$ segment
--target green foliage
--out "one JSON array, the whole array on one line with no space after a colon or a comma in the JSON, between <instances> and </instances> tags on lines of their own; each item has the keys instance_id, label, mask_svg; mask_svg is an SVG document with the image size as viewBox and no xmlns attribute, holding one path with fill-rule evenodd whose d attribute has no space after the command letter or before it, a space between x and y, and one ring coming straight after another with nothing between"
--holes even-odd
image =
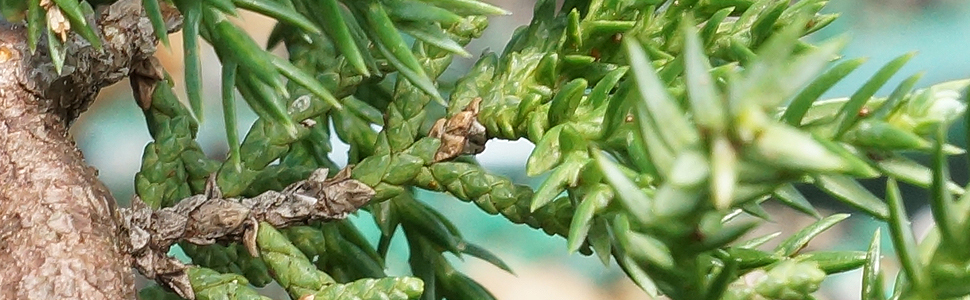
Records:
<instances>
[{"instance_id":1,"label":"green foliage","mask_svg":"<svg viewBox=\"0 0 970 300\"><path fill-rule=\"evenodd\" d=\"M159 41L168 44L162 9L174 5L182 14L189 109L181 105L166 80L160 83L145 114L154 141L145 148L142 167L135 180L138 195L153 207L163 207L203 190L205 178L213 173L226 196L252 195L300 180L317 167L337 168L330 156L331 128L349 146L353 177L378 192L367 208L383 235L374 246L350 222L316 223L277 230L264 223L258 233L261 258L249 257L240 245L181 246L197 266L189 271L193 287L200 299L260 299L252 288L276 281L295 298L313 295L322 299L490 299L494 296L452 266L445 255L470 255L509 269L485 248L468 243L447 217L413 197L416 188L444 192L509 220L567 238L568 250L597 255L606 264L612 259L645 291L678 299L810 299L826 275L863 268L863 299L886 299L878 231L867 251L801 251L812 239L849 215L821 216L795 186L813 185L849 206L888 223L892 243L903 267L895 282L893 299L938 299L970 296L966 230L970 199L949 177L946 156L965 152L946 142L947 127L964 114L968 79L914 89L920 74L907 78L886 98L874 96L913 55L908 53L886 64L849 98L820 100L820 96L865 61L836 57L845 41L836 39L813 45L799 39L829 24L836 16L820 14L825 0L683 1L567 0L559 9L553 0L538 0L532 23L517 30L502 53L485 53L443 98L435 83L455 55L470 56L462 47L483 32L489 15L507 14L504 10L475 0L143 0ZM477 117L489 138L529 140L537 145L524 168L529 176L546 175L537 189L515 183L467 159L437 161L434 157L444 141L428 135L432 101L445 105L452 116L480 99ZM223 66L223 107L230 153L224 163L207 158L194 140L202 108L199 38L213 46ZM0 1L5 18L26 21L32 51L46 32L50 38L63 33L46 21L54 10L65 17L73 31L97 47L100 40L86 17L94 13L87 1ZM760 246L778 235L741 239L766 216L761 206L770 199L820 219L768 250ZM929 189L936 229L918 245L909 228L897 181ZM231 21L241 8L279 20L268 45L286 45L288 60L272 55ZM398 227L408 241L412 277L386 277L383 264ZM236 135L235 90L260 117L240 142ZM863 188L858 179L888 178L886 200ZM64 58L62 39L48 38L51 56L59 70ZM140 292L145 299L171 299L173 295L153 286ZM927 153L933 162L925 167L904 154Z\"/></svg>"}]
</instances>

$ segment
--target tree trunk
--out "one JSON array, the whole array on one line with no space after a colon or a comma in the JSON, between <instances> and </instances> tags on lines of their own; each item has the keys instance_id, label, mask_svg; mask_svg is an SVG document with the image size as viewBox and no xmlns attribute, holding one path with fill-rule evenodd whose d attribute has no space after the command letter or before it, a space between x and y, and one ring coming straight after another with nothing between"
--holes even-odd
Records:
<instances>
[{"instance_id":1,"label":"tree trunk","mask_svg":"<svg viewBox=\"0 0 970 300\"><path fill-rule=\"evenodd\" d=\"M0 23L0 275L0 299L132 299L135 294L131 266L114 199L97 177L97 171L87 166L68 131L69 125L95 98L99 90L128 76L133 67L151 57L156 49L151 23L143 15L141 0L122 0L99 11L95 26L103 41L103 50L97 50L77 35L71 34L65 44L67 56L62 74L56 74L44 41L32 55L28 47L25 27L20 24ZM177 15L168 14L170 29L177 26Z\"/></svg>"}]
</instances>

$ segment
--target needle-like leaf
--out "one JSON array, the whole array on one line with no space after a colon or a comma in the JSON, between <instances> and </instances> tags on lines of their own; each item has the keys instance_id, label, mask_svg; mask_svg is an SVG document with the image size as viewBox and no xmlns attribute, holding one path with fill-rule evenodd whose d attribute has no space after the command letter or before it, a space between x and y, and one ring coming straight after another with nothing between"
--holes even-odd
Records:
<instances>
[{"instance_id":1,"label":"needle-like leaf","mask_svg":"<svg viewBox=\"0 0 970 300\"><path fill-rule=\"evenodd\" d=\"M818 187L844 203L859 209L879 219L885 220L888 216L888 208L886 204L866 189L856 180L843 175L822 175L817 177L815 182Z\"/></svg>"},{"instance_id":2,"label":"needle-like leaf","mask_svg":"<svg viewBox=\"0 0 970 300\"><path fill-rule=\"evenodd\" d=\"M812 103L842 79L863 64L868 59L862 58L847 60L841 62L824 73L815 79L797 95L793 99L780 119L792 126L799 126L804 115L811 107Z\"/></svg>"},{"instance_id":3,"label":"needle-like leaf","mask_svg":"<svg viewBox=\"0 0 970 300\"><path fill-rule=\"evenodd\" d=\"M167 29L165 25L164 18L161 11L160 5L158 1L165 1L163 0L143 0L142 3L148 17L152 24L156 38L163 43L164 47L169 47L170 43L169 42Z\"/></svg>"},{"instance_id":4,"label":"needle-like leaf","mask_svg":"<svg viewBox=\"0 0 970 300\"><path fill-rule=\"evenodd\" d=\"M235 85L237 66L232 62L224 62L222 70L222 109L224 117L224 124L230 152L228 159L230 164L240 171L241 163L239 138L237 131L237 125L235 99Z\"/></svg>"},{"instance_id":5,"label":"needle-like leaf","mask_svg":"<svg viewBox=\"0 0 970 300\"><path fill-rule=\"evenodd\" d=\"M815 237L850 216L847 214L836 214L831 216L821 219L797 232L778 245L775 249L775 253L781 256L792 256L796 254L810 242Z\"/></svg>"},{"instance_id":6,"label":"needle-like leaf","mask_svg":"<svg viewBox=\"0 0 970 300\"><path fill-rule=\"evenodd\" d=\"M259 13L282 22L285 22L295 26L310 34L317 34L321 33L320 29L311 21L292 8L280 2L272 0L234 0L232 1L237 7Z\"/></svg>"},{"instance_id":7,"label":"needle-like leaf","mask_svg":"<svg viewBox=\"0 0 970 300\"><path fill-rule=\"evenodd\" d=\"M885 298L881 270L880 272L881 258L880 229L876 229L866 255L866 262L863 269L862 292L862 300L884 300Z\"/></svg>"},{"instance_id":8,"label":"needle-like leaf","mask_svg":"<svg viewBox=\"0 0 970 300\"><path fill-rule=\"evenodd\" d=\"M840 110L837 121L838 127L834 135L835 139L839 137L850 129L856 122L859 118L859 111L886 82L910 59L915 55L915 52L910 52L894 59L888 63L879 70L858 90L849 99Z\"/></svg>"},{"instance_id":9,"label":"needle-like leaf","mask_svg":"<svg viewBox=\"0 0 970 300\"><path fill-rule=\"evenodd\" d=\"M70 21L72 30L74 30L98 50L102 49L101 39L87 21L87 20L81 5L77 0L53 0L53 1L61 11L66 18Z\"/></svg>"},{"instance_id":10,"label":"needle-like leaf","mask_svg":"<svg viewBox=\"0 0 970 300\"><path fill-rule=\"evenodd\" d=\"M27 31L28 43L31 53L35 53L40 37L45 31L47 25L45 15L46 17L46 12L43 7L40 6L40 0L30 0L29 3L27 13Z\"/></svg>"},{"instance_id":11,"label":"needle-like leaf","mask_svg":"<svg viewBox=\"0 0 970 300\"><path fill-rule=\"evenodd\" d=\"M892 241L903 270L902 273L917 290L921 290L925 289L928 282L928 277L921 265L917 256L916 242L905 209L900 191L895 179L891 178L887 181L886 196L890 210L890 217L888 220Z\"/></svg>"}]
</instances>

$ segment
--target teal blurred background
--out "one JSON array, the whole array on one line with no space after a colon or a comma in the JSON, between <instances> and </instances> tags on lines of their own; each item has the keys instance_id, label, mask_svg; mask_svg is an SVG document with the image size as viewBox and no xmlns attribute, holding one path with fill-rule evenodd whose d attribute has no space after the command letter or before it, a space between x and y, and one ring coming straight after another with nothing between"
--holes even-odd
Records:
<instances>
[{"instance_id":1,"label":"teal blurred background","mask_svg":"<svg viewBox=\"0 0 970 300\"><path fill-rule=\"evenodd\" d=\"M879 94L884 96L903 78L917 72L926 72L918 87L970 76L970 1L944 0L834 1L826 10L841 13L842 17L827 28L808 38L816 41L847 34L852 40L843 53L847 57L869 57L869 61L828 93L826 97L848 96L884 63L906 52L919 52ZM420 196L456 223L467 239L494 251L511 265L519 276L512 276L482 262L469 259L457 265L488 287L500 299L649 299L628 281L615 265L604 267L597 258L566 253L565 241L521 225L511 225L504 218L487 215L471 204L461 202L442 194L423 192ZM133 193L133 176L139 169L142 151L150 139L141 111L136 106L125 81L102 92L101 100L77 122L72 131L89 163L100 170L100 176L121 202L127 203ZM222 158L227 151L219 103L219 65L213 52L207 48L203 50L206 104L205 117L198 138L209 157ZM477 158L487 167L520 183L538 184L542 178L525 177L523 167L532 147L528 141L490 141L485 152ZM486 49L500 51L514 29L530 20L533 1L493 0L489 2L514 12L513 16L495 17L486 35L468 45L469 53L480 53ZM856 216L822 236L812 244L812 248L864 249L874 229L882 225L867 217ZM758 229L759 233L778 231L788 234L811 222L810 218L783 208L768 206L778 222L770 222ZM852 272L827 280L822 299L858 299L859 275ZM910 188L905 193L918 235L929 222L923 211L925 192ZM399 237L392 246L388 266L390 274L406 274L407 247ZM181 72L180 39L173 36L172 50L161 49L159 53L167 69L179 81ZM258 39L264 40L272 24L266 19L253 15L243 15L245 24ZM850 210L820 194L807 191L818 206L830 212ZM453 81L475 61L459 58L444 76L444 81ZM966 183L967 165L962 156L952 159L952 174L959 183ZM240 104L240 134L244 135L256 115ZM377 230L365 212L355 222L376 242ZM964 126L953 126L959 130L951 133L951 140L957 145L965 145ZM335 140L334 161L346 161L346 147ZM882 182L876 179L868 184L881 196ZM887 258L885 268L894 269L894 263Z\"/></svg>"}]
</instances>

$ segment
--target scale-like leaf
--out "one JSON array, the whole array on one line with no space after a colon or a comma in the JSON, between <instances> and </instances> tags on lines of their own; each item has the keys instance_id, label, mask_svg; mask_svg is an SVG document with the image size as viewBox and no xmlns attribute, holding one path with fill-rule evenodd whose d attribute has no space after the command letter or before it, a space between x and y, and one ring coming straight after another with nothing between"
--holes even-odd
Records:
<instances>
[{"instance_id":1,"label":"scale-like leaf","mask_svg":"<svg viewBox=\"0 0 970 300\"><path fill-rule=\"evenodd\" d=\"M563 163L556 167L540 185L536 190L529 209L534 212L540 208L552 202L564 191L566 187L573 185L579 178L580 171L588 160L584 155L577 152L573 152L565 157Z\"/></svg>"},{"instance_id":2,"label":"scale-like leaf","mask_svg":"<svg viewBox=\"0 0 970 300\"><path fill-rule=\"evenodd\" d=\"M561 163L563 154L560 144L560 133L567 124L561 124L553 127L543 134L542 138L537 142L535 147L528 159L526 165L526 174L529 176L536 176L554 168Z\"/></svg>"},{"instance_id":3,"label":"scale-like leaf","mask_svg":"<svg viewBox=\"0 0 970 300\"><path fill-rule=\"evenodd\" d=\"M592 225L594 216L600 211L604 209L609 204L611 199L614 195L609 189L600 187L587 194L577 207L570 224L570 229L567 238L567 251L574 252L578 250L586 239Z\"/></svg>"},{"instance_id":4,"label":"scale-like leaf","mask_svg":"<svg viewBox=\"0 0 970 300\"><path fill-rule=\"evenodd\" d=\"M639 259L643 259L647 261L655 267L666 269L674 267L675 262L669 248L664 243L649 235L633 231L627 218L621 215L616 217L613 222L613 226L617 235L617 238L627 252L627 254Z\"/></svg>"}]
</instances>

